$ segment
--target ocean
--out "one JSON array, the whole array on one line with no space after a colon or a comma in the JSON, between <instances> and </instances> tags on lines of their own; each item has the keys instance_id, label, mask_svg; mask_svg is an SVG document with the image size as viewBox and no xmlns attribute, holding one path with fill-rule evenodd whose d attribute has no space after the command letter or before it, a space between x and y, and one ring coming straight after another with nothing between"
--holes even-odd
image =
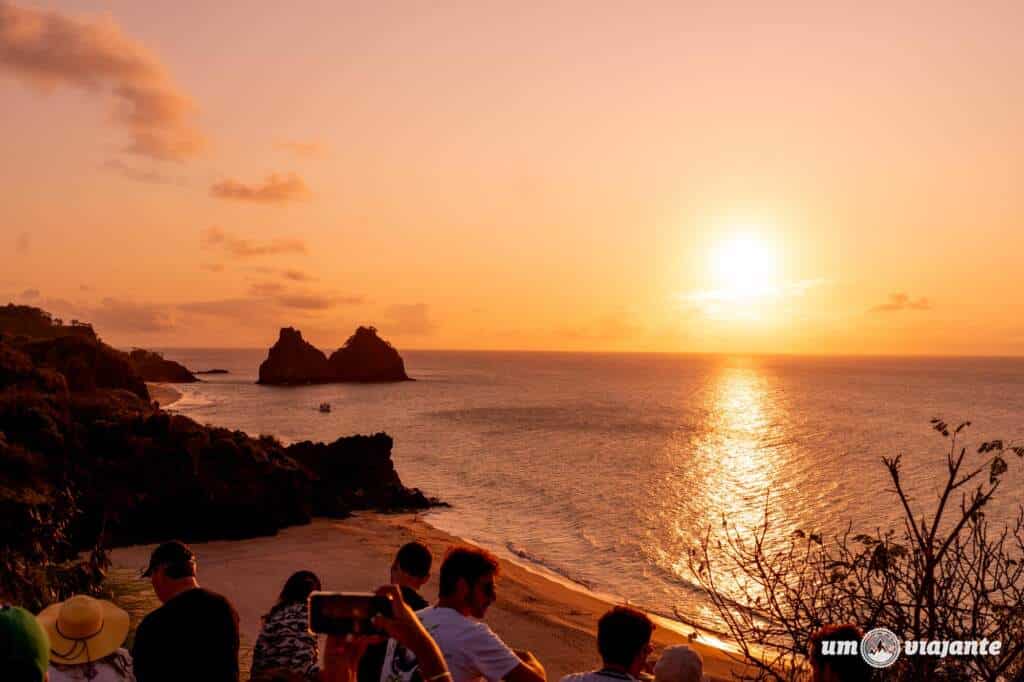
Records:
<instances>
[{"instance_id":1,"label":"ocean","mask_svg":"<svg viewBox=\"0 0 1024 682\"><path fill-rule=\"evenodd\" d=\"M720 631L720 623L688 571L687 552L708 528L718 533L725 522L749 530L769 511L772 519L770 541L781 544L797 529L831 535L847 529L868 533L901 523L900 510L880 458L903 454L905 484L919 510L933 510L943 478L948 442L930 428L930 418L973 422L965 441L968 445L991 439L1024 440L1024 359L940 358L819 358L682 355L403 351L408 372L417 381L382 385L328 385L288 388L255 385L264 350L163 349L165 356L196 370L223 368L230 374L203 376L203 383L178 386L184 395L171 409L204 423L275 436L286 442L385 431L395 438L393 457L402 480L453 505L426 516L431 524L585 588L703 628ZM990 519L1010 519L1021 497L1024 463L1010 453L1010 469L988 513ZM333 405L330 414L317 411L325 400Z\"/></svg>"}]
</instances>

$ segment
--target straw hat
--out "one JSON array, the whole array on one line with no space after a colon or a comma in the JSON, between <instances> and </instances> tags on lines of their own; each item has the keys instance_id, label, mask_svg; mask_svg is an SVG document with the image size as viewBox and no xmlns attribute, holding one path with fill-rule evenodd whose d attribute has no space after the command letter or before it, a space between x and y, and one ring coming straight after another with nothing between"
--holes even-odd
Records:
<instances>
[{"instance_id":1,"label":"straw hat","mask_svg":"<svg viewBox=\"0 0 1024 682\"><path fill-rule=\"evenodd\" d=\"M63 602L52 604L37 615L37 619L46 631L50 640L50 660L55 663L68 665L95 661L117 651L123 644L128 634L130 621L128 613L108 601L95 599L85 595L76 595Z\"/></svg>"}]
</instances>

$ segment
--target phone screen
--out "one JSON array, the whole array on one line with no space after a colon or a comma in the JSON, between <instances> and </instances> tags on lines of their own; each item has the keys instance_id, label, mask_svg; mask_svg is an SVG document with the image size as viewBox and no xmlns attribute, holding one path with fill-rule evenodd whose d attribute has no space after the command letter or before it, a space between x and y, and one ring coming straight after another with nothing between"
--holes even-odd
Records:
<instances>
[{"instance_id":1,"label":"phone screen","mask_svg":"<svg viewBox=\"0 0 1024 682\"><path fill-rule=\"evenodd\" d=\"M341 635L353 634L372 635L385 635L384 631L374 626L371 620L376 614L391 615L390 602L387 598L369 593L325 592L313 592L309 598L309 630L314 633Z\"/></svg>"}]
</instances>

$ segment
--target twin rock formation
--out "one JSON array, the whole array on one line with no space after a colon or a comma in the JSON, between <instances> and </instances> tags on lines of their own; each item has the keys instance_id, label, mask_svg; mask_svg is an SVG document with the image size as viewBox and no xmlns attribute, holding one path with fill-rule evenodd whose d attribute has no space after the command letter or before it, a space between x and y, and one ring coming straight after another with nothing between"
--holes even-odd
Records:
<instances>
[{"instance_id":1,"label":"twin rock formation","mask_svg":"<svg viewBox=\"0 0 1024 682\"><path fill-rule=\"evenodd\" d=\"M303 339L300 331L290 327L282 328L277 342L270 349L267 359L260 365L258 383L272 385L298 385L343 382L391 382L411 380L406 374L402 358L393 346L379 337L375 328L360 326L344 345L328 357L321 351Z\"/></svg>"}]
</instances>

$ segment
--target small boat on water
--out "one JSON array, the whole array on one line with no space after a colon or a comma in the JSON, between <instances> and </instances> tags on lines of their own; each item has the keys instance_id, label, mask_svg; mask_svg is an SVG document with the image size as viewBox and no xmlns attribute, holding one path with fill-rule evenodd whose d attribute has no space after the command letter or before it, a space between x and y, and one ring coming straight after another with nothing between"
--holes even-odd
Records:
<instances>
[{"instance_id":1,"label":"small boat on water","mask_svg":"<svg viewBox=\"0 0 1024 682\"><path fill-rule=\"evenodd\" d=\"M328 413L331 411L331 407L330 403L326 402L322 402L319 406L319 411L323 413Z\"/></svg>"}]
</instances>

